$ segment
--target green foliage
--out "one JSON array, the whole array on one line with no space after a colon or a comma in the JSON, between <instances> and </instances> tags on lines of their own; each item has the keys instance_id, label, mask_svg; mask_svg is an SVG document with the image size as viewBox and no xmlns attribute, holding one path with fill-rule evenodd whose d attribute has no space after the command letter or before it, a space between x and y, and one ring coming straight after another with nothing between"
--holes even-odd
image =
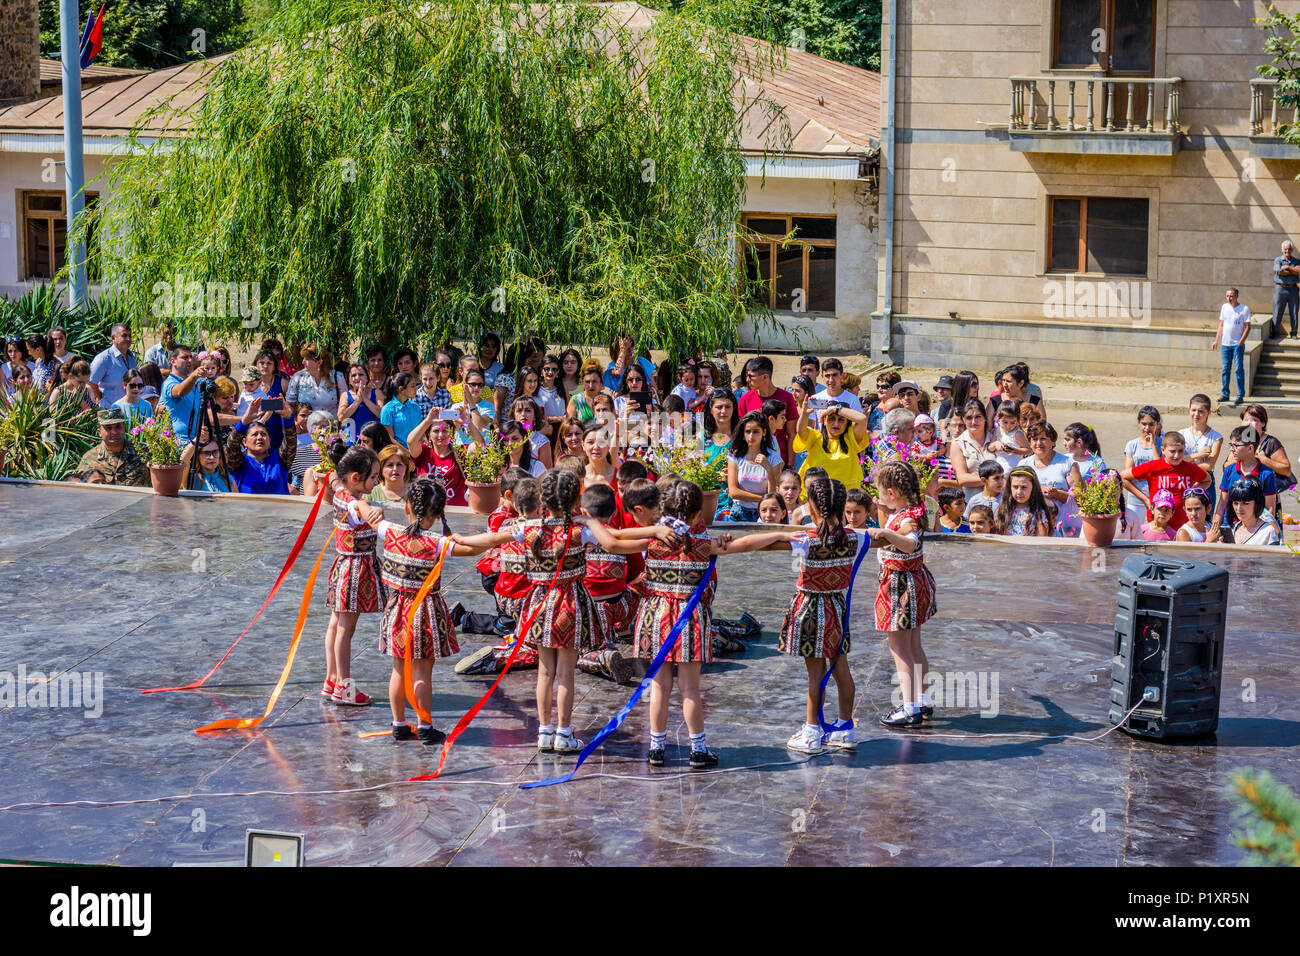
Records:
<instances>
[{"instance_id":1,"label":"green foliage","mask_svg":"<svg viewBox=\"0 0 1300 956\"><path fill-rule=\"evenodd\" d=\"M116 0L107 5L103 33L103 49L95 61L96 65L149 69L159 69L237 49L246 43L250 35L239 0ZM60 57L59 0L39 0L41 56L53 58ZM91 13L99 10L99 2L82 3L78 32L79 38ZM200 50L193 48L200 43L192 32L197 29L204 31Z\"/></svg>"},{"instance_id":2,"label":"green foliage","mask_svg":"<svg viewBox=\"0 0 1300 956\"><path fill-rule=\"evenodd\" d=\"M1093 471L1082 483L1073 487L1073 491L1080 515L1089 516L1108 516L1117 515L1120 511L1121 483L1117 472L1111 469Z\"/></svg>"},{"instance_id":3,"label":"green foliage","mask_svg":"<svg viewBox=\"0 0 1300 956\"><path fill-rule=\"evenodd\" d=\"M22 297L16 299L0 298L0 335L5 337L46 332L55 325L61 325L68 334L68 351L90 358L110 345L109 330L116 321L128 321L127 314L117 300L110 296L105 296L93 303L83 312L75 313L67 309L65 293L52 283L34 287Z\"/></svg>"},{"instance_id":4,"label":"green foliage","mask_svg":"<svg viewBox=\"0 0 1300 956\"><path fill-rule=\"evenodd\" d=\"M749 309L737 285L734 248L744 184L740 113L772 114L770 149L783 148L791 135L773 103L753 101L735 80L739 70L758 77L773 67L775 47L748 50L731 32L756 19L754 0L691 0L677 13L659 15L646 37L613 20L611 9L588 3L544 3L520 7L498 0L386 5L378 0L285 0L266 28L275 45L254 47L221 63L201 104L191 111L194 135L121 158L110 167L114 203L77 221L83 236L96 217L103 280L123 290L133 314L155 318L169 309L157 286L180 275L186 282L257 283L260 325L233 314L200 316L211 334L244 340L275 333L287 341L318 341L337 350L356 342L436 342L488 332L535 335L552 342L606 341L623 332L672 351L714 347L730 337Z\"/></svg>"},{"instance_id":5,"label":"green foliage","mask_svg":"<svg viewBox=\"0 0 1300 956\"><path fill-rule=\"evenodd\" d=\"M453 451L466 482L479 484L495 484L499 482L502 473L509 464L510 454L526 442L527 438L511 443L493 430L489 429L484 432L485 445L474 444L454 446Z\"/></svg>"},{"instance_id":6,"label":"green foliage","mask_svg":"<svg viewBox=\"0 0 1300 956\"><path fill-rule=\"evenodd\" d=\"M142 420L135 419L129 431L129 439L142 459L149 465L157 467L180 464L181 456L181 447L174 431L170 415L166 407L160 403L152 416Z\"/></svg>"},{"instance_id":7,"label":"green foliage","mask_svg":"<svg viewBox=\"0 0 1300 956\"><path fill-rule=\"evenodd\" d=\"M1277 781L1266 771L1258 771L1248 768L1236 773L1232 783L1232 793L1238 804L1236 815L1246 829L1236 835L1235 842L1250 853L1247 862L1256 865L1275 865L1300 866L1300 801L1290 789Z\"/></svg>"},{"instance_id":8,"label":"green foliage","mask_svg":"<svg viewBox=\"0 0 1300 956\"><path fill-rule=\"evenodd\" d=\"M53 480L61 480L71 473L82 455L98 441L95 411L82 408L79 396L63 392L48 404L40 391L32 388L29 392L0 397L0 447L5 453L4 475L11 477Z\"/></svg>"},{"instance_id":9,"label":"green foliage","mask_svg":"<svg viewBox=\"0 0 1300 956\"><path fill-rule=\"evenodd\" d=\"M722 489L726 483L726 459L720 456L711 462L708 454L701 447L684 444L669 445L658 443L646 448L632 448L628 455L643 461L654 474L661 476L673 474L694 483L706 492Z\"/></svg>"}]
</instances>

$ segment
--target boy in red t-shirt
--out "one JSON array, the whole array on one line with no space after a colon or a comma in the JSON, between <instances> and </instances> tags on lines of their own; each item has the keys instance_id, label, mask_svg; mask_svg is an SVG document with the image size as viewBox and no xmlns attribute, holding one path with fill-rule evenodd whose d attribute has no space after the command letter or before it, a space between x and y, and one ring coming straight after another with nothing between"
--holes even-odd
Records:
<instances>
[{"instance_id":1,"label":"boy in red t-shirt","mask_svg":"<svg viewBox=\"0 0 1300 956\"><path fill-rule=\"evenodd\" d=\"M1147 522L1153 521L1150 498L1163 489L1172 493L1174 500L1174 512L1168 526L1175 532L1188 520L1182 504L1185 494L1193 488L1209 489L1210 483L1209 475L1203 468L1185 459L1185 437L1177 431L1170 431L1162 434L1162 457L1137 465L1133 469L1123 471L1120 476L1127 489L1144 499L1147 505ZM1133 481L1148 481L1149 497L1143 496L1134 485Z\"/></svg>"},{"instance_id":2,"label":"boy in red t-shirt","mask_svg":"<svg viewBox=\"0 0 1300 956\"><path fill-rule=\"evenodd\" d=\"M790 443L793 437L799 411L790 392L774 386L772 382L773 366L771 359L765 356L758 356L747 363L745 371L748 378L748 387L738 405L737 420L749 412L761 410L765 400L774 399L785 404L786 426L774 434L784 463L791 464Z\"/></svg>"},{"instance_id":3,"label":"boy in red t-shirt","mask_svg":"<svg viewBox=\"0 0 1300 956\"><path fill-rule=\"evenodd\" d=\"M459 601L451 609L451 615L456 628L468 633L491 634L501 638L513 631L515 624L513 616L507 613L496 593L495 588L500 575L500 548L494 547L485 552L476 565L483 589L497 601L498 613L494 614L467 611ZM519 482L530 478L529 473L520 467L510 467L503 472L500 479L500 491L501 503L488 517L488 532L499 532L503 523L520 516L513 495Z\"/></svg>"}]
</instances>

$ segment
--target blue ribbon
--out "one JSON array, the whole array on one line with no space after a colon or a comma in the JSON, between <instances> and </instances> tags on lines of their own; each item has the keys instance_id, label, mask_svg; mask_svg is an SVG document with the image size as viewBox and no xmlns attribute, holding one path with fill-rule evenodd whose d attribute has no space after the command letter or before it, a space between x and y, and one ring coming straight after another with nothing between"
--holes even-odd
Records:
<instances>
[{"instance_id":1,"label":"blue ribbon","mask_svg":"<svg viewBox=\"0 0 1300 956\"><path fill-rule=\"evenodd\" d=\"M564 776L519 785L521 789L530 789L568 782L574 777L584 761L620 726L635 707L667 658L674 650L687 623L699 603L712 575L716 562L716 556L711 556L704 577L697 586L635 691L627 702L580 753L573 769ZM710 640L707 633L703 639Z\"/></svg>"},{"instance_id":2,"label":"blue ribbon","mask_svg":"<svg viewBox=\"0 0 1300 956\"><path fill-rule=\"evenodd\" d=\"M851 729L854 725L852 719L827 722L822 715L826 690L836 663L842 652L844 643L849 638L849 626L852 604L853 585L860 566L870 547L870 539L863 528L862 535L867 538L867 546L860 548L853 565L849 584L847 589L841 641L837 648L835 658L831 659L830 664L820 683L817 713L823 742L830 733Z\"/></svg>"}]
</instances>

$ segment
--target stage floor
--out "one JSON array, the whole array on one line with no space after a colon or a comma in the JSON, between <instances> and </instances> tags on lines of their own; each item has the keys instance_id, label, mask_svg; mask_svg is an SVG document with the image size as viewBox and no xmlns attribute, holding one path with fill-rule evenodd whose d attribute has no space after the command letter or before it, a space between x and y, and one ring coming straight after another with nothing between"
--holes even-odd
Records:
<instances>
[{"instance_id":1,"label":"stage floor","mask_svg":"<svg viewBox=\"0 0 1300 956\"><path fill-rule=\"evenodd\" d=\"M2 859L134 865L238 865L247 827L305 833L308 864L697 865L1015 864L1024 865L1234 864L1240 860L1227 784L1237 767L1265 769L1294 786L1300 764L1300 616L1295 599L1295 557L1180 547L1176 556L1225 564L1232 573L1220 726L1214 740L1178 745L1138 741L1117 731L1096 742L955 734L1097 735L1106 730L1116 574L1127 549L1096 556L1082 547L930 539L929 562L938 583L939 616L922 631L932 672L973 672L992 698L938 710L923 732L892 732L874 722L894 692L892 661L870 618L874 561L863 568L851 661L858 689L859 750L807 759L785 751L784 742L802 723L804 665L777 653L775 636L793 587L788 553L721 558L717 615L755 614L764 624L764 637L743 656L709 665L704 678L709 742L723 760L717 773L686 770L687 736L675 695L666 768L646 768L647 711L644 702L570 784L523 792L517 784L555 775L573 763L535 753L534 671L512 673L454 749L439 782L381 788L434 768L439 748L356 736L387 725L387 660L376 652L377 616L361 620L352 671L376 706L351 711L320 701L326 555L299 657L281 700L261 730L197 737L192 729L220 718L260 715L283 662L307 574L330 526L318 520L307 551L261 620L203 692L141 696L140 688L188 682L206 672L250 619L270 588L306 513L300 504L143 496L91 489L0 484L0 589L6 596L7 640L0 642L0 679L24 673L103 675L102 713L9 704L0 709L0 804L143 800L109 808L53 807L0 811ZM588 741L631 691L579 673L574 726ZM434 721L446 731L488 686L489 678L459 678L441 661L435 669ZM448 601L489 610L470 559L454 559L445 574ZM350 791L301 795L231 795L262 791ZM481 519L455 517L457 530L481 528ZM462 652L488 639L462 636Z\"/></svg>"}]
</instances>

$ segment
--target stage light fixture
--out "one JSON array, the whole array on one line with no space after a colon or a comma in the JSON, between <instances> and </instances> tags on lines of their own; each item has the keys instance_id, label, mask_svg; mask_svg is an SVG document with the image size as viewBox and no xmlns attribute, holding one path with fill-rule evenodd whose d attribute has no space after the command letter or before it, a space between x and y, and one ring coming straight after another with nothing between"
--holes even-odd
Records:
<instances>
[{"instance_id":1,"label":"stage light fixture","mask_svg":"<svg viewBox=\"0 0 1300 956\"><path fill-rule=\"evenodd\" d=\"M246 855L245 866L250 867L300 867L305 865L305 839L303 834L251 829L246 831Z\"/></svg>"}]
</instances>

